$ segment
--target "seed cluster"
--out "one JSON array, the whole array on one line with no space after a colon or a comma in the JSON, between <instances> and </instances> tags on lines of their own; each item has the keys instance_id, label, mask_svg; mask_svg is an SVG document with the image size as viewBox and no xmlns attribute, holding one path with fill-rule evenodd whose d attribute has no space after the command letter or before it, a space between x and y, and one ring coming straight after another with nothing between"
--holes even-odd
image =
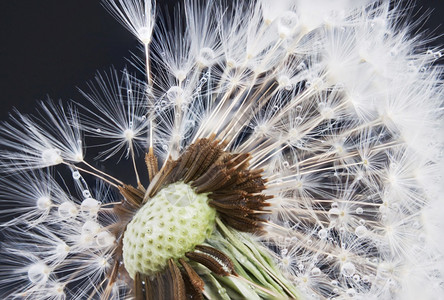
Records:
<instances>
[{"instance_id":1,"label":"seed cluster","mask_svg":"<svg viewBox=\"0 0 444 300\"><path fill-rule=\"evenodd\" d=\"M125 268L133 279L137 272L144 274L151 275L163 270L168 264L168 260L172 258L176 260L184 256L186 252L191 251L198 244L202 243L212 232L214 226L215 210L208 206L206 194L196 194L189 185L179 182L164 188L139 210L127 226L123 240L123 257Z\"/></svg>"}]
</instances>

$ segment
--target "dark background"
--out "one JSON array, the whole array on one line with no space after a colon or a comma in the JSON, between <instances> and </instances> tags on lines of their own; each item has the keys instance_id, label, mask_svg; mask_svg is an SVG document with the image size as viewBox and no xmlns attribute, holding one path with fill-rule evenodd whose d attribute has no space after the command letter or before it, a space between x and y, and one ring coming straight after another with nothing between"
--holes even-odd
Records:
<instances>
[{"instance_id":1,"label":"dark background","mask_svg":"<svg viewBox=\"0 0 444 300\"><path fill-rule=\"evenodd\" d=\"M124 57L130 57L130 51L136 51L138 44L134 37L105 11L99 0L18 0L12 1L0 0L0 120L6 120L12 108L16 107L23 113L33 113L36 100L45 100L48 96L55 100L60 99L65 101L70 99L81 100L77 87L86 88L86 81L93 79L97 70L102 71L107 70L113 65L119 70L128 64ZM444 29L441 25L444 12L444 1L438 0L417 1L415 12L419 11L419 15L430 10L434 10L423 28L433 32L437 35L444 33ZM181 0L157 0L158 7L170 9ZM444 38L440 37L432 43L433 45L444 44Z\"/></svg>"}]
</instances>

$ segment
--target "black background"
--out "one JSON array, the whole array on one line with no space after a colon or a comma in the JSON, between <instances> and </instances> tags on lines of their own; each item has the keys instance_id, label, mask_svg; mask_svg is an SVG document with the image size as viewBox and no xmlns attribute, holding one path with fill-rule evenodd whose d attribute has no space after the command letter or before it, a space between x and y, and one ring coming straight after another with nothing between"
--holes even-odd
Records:
<instances>
[{"instance_id":1,"label":"black background","mask_svg":"<svg viewBox=\"0 0 444 300\"><path fill-rule=\"evenodd\" d=\"M114 66L119 70L129 63L124 58L130 56L130 51L136 51L138 44L134 37L103 8L100 0L0 0L0 120L6 120L13 107L17 107L22 113L33 113L36 100L45 100L48 96L56 100L83 100L76 88L86 87L86 81L93 79L96 71L108 70L110 66ZM417 2L415 9L418 13L416 17L428 11L433 10L423 29L434 31L434 35L444 34L444 28L440 26L444 12L444 1L425 0ZM157 0L158 8L170 10L178 0ZM444 38L441 37L431 43L435 45L444 44Z\"/></svg>"}]
</instances>

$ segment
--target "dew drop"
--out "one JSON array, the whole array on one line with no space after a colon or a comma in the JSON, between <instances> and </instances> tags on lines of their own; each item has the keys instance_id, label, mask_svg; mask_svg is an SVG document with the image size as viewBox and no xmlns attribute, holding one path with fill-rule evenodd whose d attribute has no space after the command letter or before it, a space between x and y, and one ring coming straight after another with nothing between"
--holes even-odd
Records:
<instances>
[{"instance_id":1,"label":"dew drop","mask_svg":"<svg viewBox=\"0 0 444 300\"><path fill-rule=\"evenodd\" d=\"M73 171L72 174L73 179L77 180L81 178L81 176L79 172L77 171Z\"/></svg>"},{"instance_id":2,"label":"dew drop","mask_svg":"<svg viewBox=\"0 0 444 300\"><path fill-rule=\"evenodd\" d=\"M95 235L100 232L101 227L99 223L89 220L85 222L82 227L82 235Z\"/></svg>"},{"instance_id":3,"label":"dew drop","mask_svg":"<svg viewBox=\"0 0 444 300\"><path fill-rule=\"evenodd\" d=\"M227 293L226 289L222 287L219 289L218 288L218 293L221 295L226 295Z\"/></svg>"},{"instance_id":4,"label":"dew drop","mask_svg":"<svg viewBox=\"0 0 444 300\"><path fill-rule=\"evenodd\" d=\"M70 248L66 243L62 242L63 243L58 244L56 248L56 252L60 257L64 257L69 253L70 249Z\"/></svg>"},{"instance_id":5,"label":"dew drop","mask_svg":"<svg viewBox=\"0 0 444 300\"><path fill-rule=\"evenodd\" d=\"M212 62L215 58L216 54L215 53L211 48L205 47L200 50L199 55L197 59L198 63L199 63L205 67L207 67L212 64Z\"/></svg>"},{"instance_id":6,"label":"dew drop","mask_svg":"<svg viewBox=\"0 0 444 300\"><path fill-rule=\"evenodd\" d=\"M355 228L355 234L360 238L364 237L367 233L367 228L364 226L361 225Z\"/></svg>"},{"instance_id":7,"label":"dew drop","mask_svg":"<svg viewBox=\"0 0 444 300\"><path fill-rule=\"evenodd\" d=\"M355 266L354 264L350 262L347 262L343 264L341 270L342 275L346 276L344 277L349 277L353 276L356 270Z\"/></svg>"},{"instance_id":8,"label":"dew drop","mask_svg":"<svg viewBox=\"0 0 444 300\"><path fill-rule=\"evenodd\" d=\"M319 238L323 240L327 238L328 237L328 233L326 229L321 229L320 231L319 229L318 236Z\"/></svg>"},{"instance_id":9,"label":"dew drop","mask_svg":"<svg viewBox=\"0 0 444 300\"><path fill-rule=\"evenodd\" d=\"M97 133L101 133L102 132L100 128L98 128L95 130Z\"/></svg>"},{"instance_id":10,"label":"dew drop","mask_svg":"<svg viewBox=\"0 0 444 300\"><path fill-rule=\"evenodd\" d=\"M42 196L37 199L36 204L37 208L41 210L46 210L51 207L52 202L50 198L51 197L46 196Z\"/></svg>"},{"instance_id":11,"label":"dew drop","mask_svg":"<svg viewBox=\"0 0 444 300\"><path fill-rule=\"evenodd\" d=\"M81 204L81 210L83 214L91 217L95 216L99 210L100 206L101 203L98 201L92 198L88 198L84 200L83 200Z\"/></svg>"},{"instance_id":12,"label":"dew drop","mask_svg":"<svg viewBox=\"0 0 444 300\"><path fill-rule=\"evenodd\" d=\"M358 207L357 209L356 207L356 214L357 214L361 215L363 212L363 208L362 207Z\"/></svg>"},{"instance_id":13,"label":"dew drop","mask_svg":"<svg viewBox=\"0 0 444 300\"><path fill-rule=\"evenodd\" d=\"M104 232L99 232L96 237L96 242L98 246L103 247L107 247L113 245L114 241L115 241L115 237L111 234L109 232L103 231Z\"/></svg>"},{"instance_id":14,"label":"dew drop","mask_svg":"<svg viewBox=\"0 0 444 300\"><path fill-rule=\"evenodd\" d=\"M317 276L321 275L321 271L320 269L316 267L317 268L313 268L311 271L311 275L313 276Z\"/></svg>"},{"instance_id":15,"label":"dew drop","mask_svg":"<svg viewBox=\"0 0 444 300\"><path fill-rule=\"evenodd\" d=\"M138 36L141 41L145 44L149 44L151 40L151 37L152 29L148 27L143 26L145 27L140 27L137 31Z\"/></svg>"},{"instance_id":16,"label":"dew drop","mask_svg":"<svg viewBox=\"0 0 444 300\"><path fill-rule=\"evenodd\" d=\"M83 189L82 194L84 198L88 198L91 197L91 194L89 190L84 190Z\"/></svg>"},{"instance_id":17,"label":"dew drop","mask_svg":"<svg viewBox=\"0 0 444 300\"><path fill-rule=\"evenodd\" d=\"M298 18L297 14L291 11L286 11L280 18L278 22L278 30L280 35L285 37L291 33L298 23Z\"/></svg>"},{"instance_id":18,"label":"dew drop","mask_svg":"<svg viewBox=\"0 0 444 300\"><path fill-rule=\"evenodd\" d=\"M43 263L34 263L28 270L28 277L31 282L41 284L45 283L48 279L50 271L47 265Z\"/></svg>"},{"instance_id":19,"label":"dew drop","mask_svg":"<svg viewBox=\"0 0 444 300\"><path fill-rule=\"evenodd\" d=\"M346 295L347 293L348 297L352 298L356 296L356 291L352 288L350 288L346 290Z\"/></svg>"},{"instance_id":20,"label":"dew drop","mask_svg":"<svg viewBox=\"0 0 444 300\"><path fill-rule=\"evenodd\" d=\"M328 212L329 217L332 218L337 218L339 217L340 211L338 208L331 208Z\"/></svg>"},{"instance_id":21,"label":"dew drop","mask_svg":"<svg viewBox=\"0 0 444 300\"><path fill-rule=\"evenodd\" d=\"M73 218L77 216L78 211L76 206L72 203L68 202L64 202L59 206L58 211L59 216L63 219Z\"/></svg>"}]
</instances>

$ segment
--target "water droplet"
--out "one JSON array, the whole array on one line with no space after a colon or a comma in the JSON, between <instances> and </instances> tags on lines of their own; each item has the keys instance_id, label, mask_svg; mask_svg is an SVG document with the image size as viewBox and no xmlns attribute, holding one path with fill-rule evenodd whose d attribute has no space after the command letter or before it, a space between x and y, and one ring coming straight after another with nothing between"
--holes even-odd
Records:
<instances>
[{"instance_id":1,"label":"water droplet","mask_svg":"<svg viewBox=\"0 0 444 300\"><path fill-rule=\"evenodd\" d=\"M278 22L278 30L281 37L285 37L291 34L291 33L298 23L298 15L295 13L291 11L286 11L280 18Z\"/></svg>"},{"instance_id":2,"label":"water droplet","mask_svg":"<svg viewBox=\"0 0 444 300\"><path fill-rule=\"evenodd\" d=\"M180 102L181 99L182 101L183 95L183 89L178 86L173 86L166 92L168 100L174 103L176 102Z\"/></svg>"},{"instance_id":3,"label":"water droplet","mask_svg":"<svg viewBox=\"0 0 444 300\"><path fill-rule=\"evenodd\" d=\"M52 203L50 197L46 196L42 196L37 199L36 204L37 208L41 210L46 210L50 208Z\"/></svg>"},{"instance_id":4,"label":"water droplet","mask_svg":"<svg viewBox=\"0 0 444 300\"><path fill-rule=\"evenodd\" d=\"M114 243L115 239L115 238L113 235L106 231L101 231L103 232L99 232L96 237L96 242L98 246L102 247L106 247L110 246Z\"/></svg>"},{"instance_id":5,"label":"water droplet","mask_svg":"<svg viewBox=\"0 0 444 300\"><path fill-rule=\"evenodd\" d=\"M362 207L358 207L357 209L356 207L356 214L360 214L359 215L363 213L363 208Z\"/></svg>"},{"instance_id":6,"label":"water droplet","mask_svg":"<svg viewBox=\"0 0 444 300\"><path fill-rule=\"evenodd\" d=\"M50 270L46 264L42 263L34 263L28 270L28 276L29 280L33 283L44 284L48 279L50 272Z\"/></svg>"},{"instance_id":7,"label":"water droplet","mask_svg":"<svg viewBox=\"0 0 444 300\"><path fill-rule=\"evenodd\" d=\"M99 224L96 222L89 220L85 222L82 227L82 234L85 235L95 235L99 233L101 228L100 224Z\"/></svg>"},{"instance_id":8,"label":"water droplet","mask_svg":"<svg viewBox=\"0 0 444 300\"><path fill-rule=\"evenodd\" d=\"M354 264L350 262L347 262L343 264L341 270L342 275L346 277L350 277L354 275L356 270L356 269Z\"/></svg>"},{"instance_id":9,"label":"water droplet","mask_svg":"<svg viewBox=\"0 0 444 300\"><path fill-rule=\"evenodd\" d=\"M357 226L355 230L355 234L360 238L364 237L367 233L367 228L364 226Z\"/></svg>"},{"instance_id":10,"label":"water droplet","mask_svg":"<svg viewBox=\"0 0 444 300\"><path fill-rule=\"evenodd\" d=\"M360 276L357 274L356 273L353 277L353 279L355 282L359 282L360 280Z\"/></svg>"},{"instance_id":11,"label":"water droplet","mask_svg":"<svg viewBox=\"0 0 444 300\"><path fill-rule=\"evenodd\" d=\"M332 218L337 218L339 217L340 211L338 208L331 208L328 212L329 217Z\"/></svg>"},{"instance_id":12,"label":"water droplet","mask_svg":"<svg viewBox=\"0 0 444 300\"><path fill-rule=\"evenodd\" d=\"M319 229L318 236L321 240L322 238L322 240L327 238L328 236L328 231L325 229L321 229L320 231Z\"/></svg>"},{"instance_id":13,"label":"water droplet","mask_svg":"<svg viewBox=\"0 0 444 300\"><path fill-rule=\"evenodd\" d=\"M90 217L95 217L98 212L100 208L101 203L98 201L92 198L88 198L84 200L83 200L81 204L81 210L83 214Z\"/></svg>"},{"instance_id":14,"label":"water droplet","mask_svg":"<svg viewBox=\"0 0 444 300\"><path fill-rule=\"evenodd\" d=\"M284 248L281 250L281 255L284 256L288 253L288 249Z\"/></svg>"},{"instance_id":15,"label":"water droplet","mask_svg":"<svg viewBox=\"0 0 444 300\"><path fill-rule=\"evenodd\" d=\"M352 298L356 296L356 291L352 288L350 288L346 290L346 295L347 293L348 297Z\"/></svg>"},{"instance_id":16,"label":"water droplet","mask_svg":"<svg viewBox=\"0 0 444 300\"><path fill-rule=\"evenodd\" d=\"M145 27L141 27L137 30L138 36L138 38L143 42L141 43L148 44L151 40L152 28L143 26Z\"/></svg>"},{"instance_id":17,"label":"water droplet","mask_svg":"<svg viewBox=\"0 0 444 300\"><path fill-rule=\"evenodd\" d=\"M316 267L317 268L313 268L311 271L311 275L314 276L318 276L322 274L320 273L322 273L320 269Z\"/></svg>"},{"instance_id":18,"label":"water droplet","mask_svg":"<svg viewBox=\"0 0 444 300\"><path fill-rule=\"evenodd\" d=\"M76 206L72 203L70 202L64 202L59 206L58 211L59 216L63 219L73 218L77 216L78 212L78 210Z\"/></svg>"},{"instance_id":19,"label":"water droplet","mask_svg":"<svg viewBox=\"0 0 444 300\"><path fill-rule=\"evenodd\" d=\"M370 277L368 275L364 275L366 276L363 276L362 281L365 283L369 283L370 281Z\"/></svg>"},{"instance_id":20,"label":"water droplet","mask_svg":"<svg viewBox=\"0 0 444 300\"><path fill-rule=\"evenodd\" d=\"M73 171L72 174L73 179L77 180L81 178L81 176L79 172L77 171Z\"/></svg>"},{"instance_id":21,"label":"water droplet","mask_svg":"<svg viewBox=\"0 0 444 300\"><path fill-rule=\"evenodd\" d=\"M216 55L214 51L211 48L205 47L200 50L199 55L197 59L198 63L199 63L204 66L207 67L212 64L213 60L214 60Z\"/></svg>"},{"instance_id":22,"label":"water droplet","mask_svg":"<svg viewBox=\"0 0 444 300\"><path fill-rule=\"evenodd\" d=\"M82 194L84 198L88 198L91 197L91 194L89 190L84 190L83 189Z\"/></svg>"},{"instance_id":23,"label":"water droplet","mask_svg":"<svg viewBox=\"0 0 444 300\"><path fill-rule=\"evenodd\" d=\"M225 288L221 287L222 288L218 289L218 293L221 295L225 295L227 293Z\"/></svg>"},{"instance_id":24,"label":"water droplet","mask_svg":"<svg viewBox=\"0 0 444 300\"><path fill-rule=\"evenodd\" d=\"M99 128L97 128L96 131L97 133L101 133L101 129Z\"/></svg>"}]
</instances>

